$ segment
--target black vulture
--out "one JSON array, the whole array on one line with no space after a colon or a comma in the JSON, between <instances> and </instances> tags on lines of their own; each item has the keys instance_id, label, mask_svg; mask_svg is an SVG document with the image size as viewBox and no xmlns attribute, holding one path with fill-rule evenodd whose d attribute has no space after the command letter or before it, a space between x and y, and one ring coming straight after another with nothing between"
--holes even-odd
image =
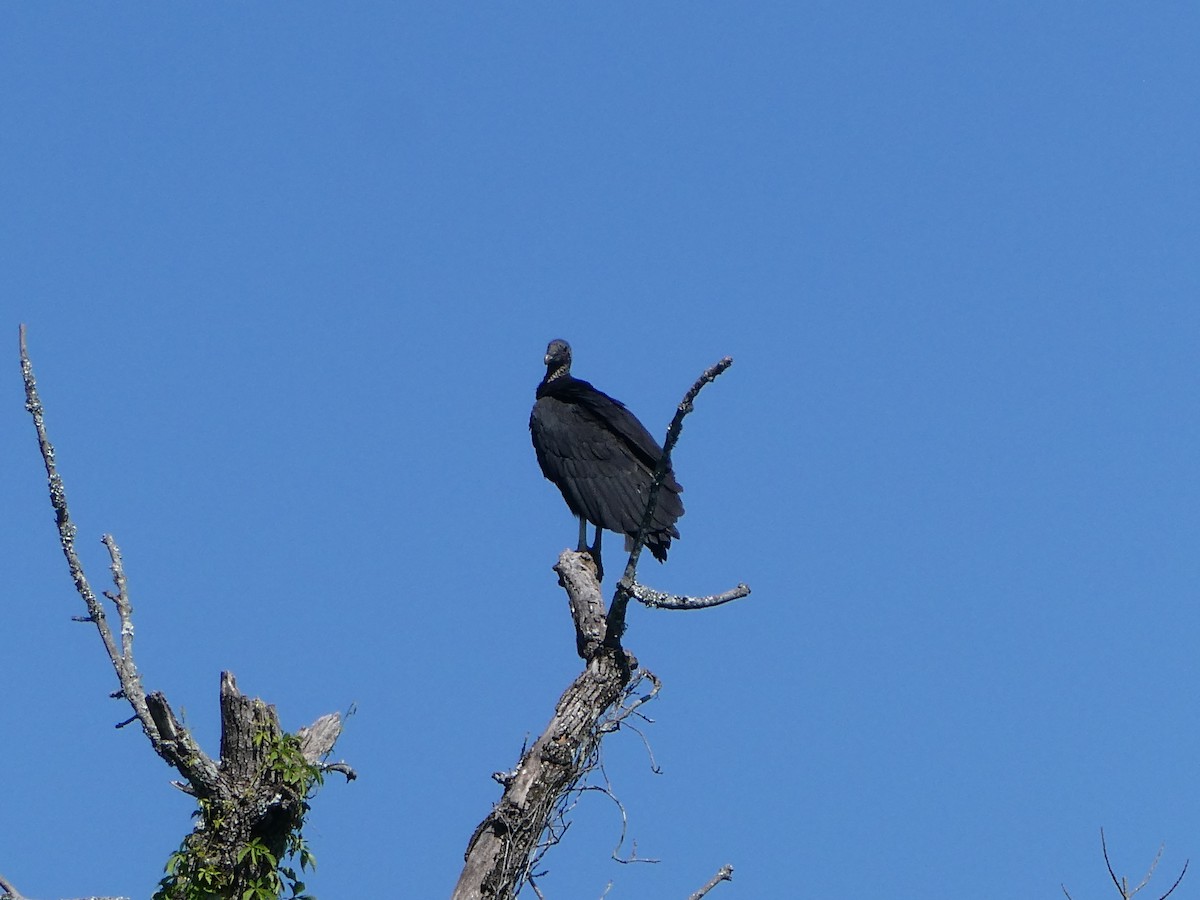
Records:
<instances>
[{"instance_id":1,"label":"black vulture","mask_svg":"<svg viewBox=\"0 0 1200 900\"><path fill-rule=\"evenodd\" d=\"M571 512L580 518L579 551L590 550L601 574L600 543L602 528L626 535L628 543L636 535L644 510L653 474L663 449L624 404L571 375L571 348L565 340L553 340L545 354L546 375L538 387L530 421L531 436L537 459L545 477L559 488ZM645 537L645 545L659 561L665 561L671 540L680 536L674 522L685 512L679 495L682 490L670 468L658 493L654 515ZM596 525L595 545L587 547L586 523Z\"/></svg>"}]
</instances>

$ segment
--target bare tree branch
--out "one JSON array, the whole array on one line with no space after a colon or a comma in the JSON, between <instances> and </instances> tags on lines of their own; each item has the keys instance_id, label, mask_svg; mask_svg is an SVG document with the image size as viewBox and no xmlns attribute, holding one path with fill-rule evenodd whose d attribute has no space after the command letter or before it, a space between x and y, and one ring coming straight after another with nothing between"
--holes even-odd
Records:
<instances>
[{"instance_id":1,"label":"bare tree branch","mask_svg":"<svg viewBox=\"0 0 1200 900\"><path fill-rule=\"evenodd\" d=\"M75 548L76 527L71 520L63 481L57 470L55 451L45 430L44 413L26 346L24 325L19 329L20 358L26 396L26 409L32 416L49 484L50 500L55 513L60 542L73 581L88 610L87 620L96 625L121 685L122 694L128 701L153 742L157 737L157 730L146 706L138 674L130 656L123 655L115 642L102 605L89 584ZM121 570L120 555L110 536L106 535L104 541L112 556L114 578L117 582L118 594L123 596L124 576ZM117 603L121 615L123 639L129 608L126 600ZM132 640L132 628L127 639Z\"/></svg>"},{"instance_id":2,"label":"bare tree branch","mask_svg":"<svg viewBox=\"0 0 1200 900\"><path fill-rule=\"evenodd\" d=\"M26 396L26 408L32 416L48 480L51 504L55 512L60 541L73 582L88 611L86 620L95 624L120 683L119 695L127 700L156 752L186 778L202 797L220 793L220 778L217 766L195 743L186 729L179 725L162 694L146 696L132 653L133 629L127 584L120 551L111 535L104 535L102 540L109 552L116 595L109 594L115 605L120 623L121 647L115 640L102 604L91 587L75 548L76 526L71 520L64 483L57 469L55 451L47 435L43 410L26 344L25 327L19 329L20 358Z\"/></svg>"},{"instance_id":3,"label":"bare tree branch","mask_svg":"<svg viewBox=\"0 0 1200 900\"><path fill-rule=\"evenodd\" d=\"M0 891L4 891L0 896L0 900L27 900L16 888L0 874Z\"/></svg>"},{"instance_id":4,"label":"bare tree branch","mask_svg":"<svg viewBox=\"0 0 1200 900\"><path fill-rule=\"evenodd\" d=\"M1113 868L1107 849L1106 838L1103 827L1100 831L1103 857L1105 861L1108 873L1122 900L1129 900L1148 885L1161 859L1165 848L1165 844L1161 844L1144 877L1135 887L1130 888L1127 878L1117 876ZM1158 899L1166 900L1178 887L1187 871L1190 860L1186 860L1178 877L1168 891ZM1064 883L1061 888L1068 900L1072 900L1071 896Z\"/></svg>"},{"instance_id":5,"label":"bare tree branch","mask_svg":"<svg viewBox=\"0 0 1200 900\"><path fill-rule=\"evenodd\" d=\"M6 879L0 874L0 900L30 900L23 895ZM90 897L86 898L80 898L80 900L128 900L128 898L118 897Z\"/></svg>"},{"instance_id":6,"label":"bare tree branch","mask_svg":"<svg viewBox=\"0 0 1200 900\"><path fill-rule=\"evenodd\" d=\"M722 881L731 881L732 877L733 869L732 865L726 864L720 869L707 884L698 891L689 896L688 900L700 900Z\"/></svg>"},{"instance_id":7,"label":"bare tree branch","mask_svg":"<svg viewBox=\"0 0 1200 900\"><path fill-rule=\"evenodd\" d=\"M60 542L73 582L88 611L83 620L95 624L121 686L112 696L125 698L135 715L121 725L139 721L155 752L185 778L173 784L200 800L200 818L181 851L196 861L197 871L222 873L221 891L235 897L263 881L285 857L303 823L311 790L327 771L338 771L351 781L356 775L346 763L323 764L343 728L338 713L322 717L287 742L273 706L241 694L231 672L220 673L221 749L219 764L204 752L175 715L163 693L145 693L133 655L133 609L121 552L113 536L105 534L102 540L109 554L114 591L104 594L114 604L120 628L115 638L103 605L91 587L75 548L76 529L51 444L22 325L19 332L20 358L28 411L32 416L45 469ZM244 848L258 842L268 853L247 855ZM169 878L188 878L186 867L172 870Z\"/></svg>"},{"instance_id":8,"label":"bare tree branch","mask_svg":"<svg viewBox=\"0 0 1200 900\"><path fill-rule=\"evenodd\" d=\"M1139 884L1130 892L1129 896L1131 897L1145 887L1151 878L1159 863L1165 848L1165 843L1160 843L1158 850L1148 869L1147 873Z\"/></svg>"},{"instance_id":9,"label":"bare tree branch","mask_svg":"<svg viewBox=\"0 0 1200 900\"><path fill-rule=\"evenodd\" d=\"M111 535L102 535L102 541L109 553L111 562L111 570L116 593L106 591L105 596L113 602L117 610L120 623L121 649L121 661L132 665L132 646L134 631L132 620L132 607L128 595L128 587L123 568L123 562L119 549Z\"/></svg>"},{"instance_id":10,"label":"bare tree branch","mask_svg":"<svg viewBox=\"0 0 1200 900\"><path fill-rule=\"evenodd\" d=\"M630 590L630 596L648 607L673 610L689 610L709 608L727 603L748 596L751 592L749 587L743 583L734 588L719 594L703 597L694 597L668 594L649 587L635 581Z\"/></svg>"},{"instance_id":11,"label":"bare tree branch","mask_svg":"<svg viewBox=\"0 0 1200 900\"><path fill-rule=\"evenodd\" d=\"M1166 900L1175 890L1178 887L1187 871L1190 859L1184 861L1185 862L1180 874L1169 890L1158 899L1160 900Z\"/></svg>"},{"instance_id":12,"label":"bare tree branch","mask_svg":"<svg viewBox=\"0 0 1200 900\"><path fill-rule=\"evenodd\" d=\"M1125 887L1116 875L1111 864L1107 850L1105 837L1103 828L1101 828L1100 833L1102 844L1102 849L1103 857L1107 867L1108 872L1114 884L1123 897L1127 898Z\"/></svg>"},{"instance_id":13,"label":"bare tree branch","mask_svg":"<svg viewBox=\"0 0 1200 900\"><path fill-rule=\"evenodd\" d=\"M617 585L609 612L605 641L618 648L625 629L625 614L635 581L637 565L647 532L657 505L657 497L670 465L670 457L682 431L683 419L694 410L694 401L703 387L713 381L734 363L731 357L725 357L705 370L689 390L679 405L669 426L661 457L658 462L648 494L645 508L624 573Z\"/></svg>"}]
</instances>

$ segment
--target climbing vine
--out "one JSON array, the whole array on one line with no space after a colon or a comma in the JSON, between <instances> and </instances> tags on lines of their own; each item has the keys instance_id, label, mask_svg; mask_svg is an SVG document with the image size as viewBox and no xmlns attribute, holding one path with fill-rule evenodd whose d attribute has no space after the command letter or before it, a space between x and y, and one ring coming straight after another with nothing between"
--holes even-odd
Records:
<instances>
[{"instance_id":1,"label":"climbing vine","mask_svg":"<svg viewBox=\"0 0 1200 900\"><path fill-rule=\"evenodd\" d=\"M166 862L165 873L152 900L280 900L316 900L306 892L301 874L315 868L316 862L301 833L311 800L324 781L323 765L305 759L298 736L263 728L254 734L254 744L263 762L257 785L269 784L278 794L272 810L246 810L244 803L260 793L257 789L223 800L200 798L195 816L201 821Z\"/></svg>"}]
</instances>

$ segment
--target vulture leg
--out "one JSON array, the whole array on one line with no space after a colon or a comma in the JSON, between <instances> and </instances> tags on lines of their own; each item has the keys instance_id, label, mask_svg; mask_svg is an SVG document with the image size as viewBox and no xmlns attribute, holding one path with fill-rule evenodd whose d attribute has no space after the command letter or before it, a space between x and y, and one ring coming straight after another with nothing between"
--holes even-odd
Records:
<instances>
[{"instance_id":1,"label":"vulture leg","mask_svg":"<svg viewBox=\"0 0 1200 900\"><path fill-rule=\"evenodd\" d=\"M595 543L588 549L597 567L597 575L598 581L603 581L603 568L601 560L601 538L603 529L597 525L596 530Z\"/></svg>"},{"instance_id":2,"label":"vulture leg","mask_svg":"<svg viewBox=\"0 0 1200 900\"><path fill-rule=\"evenodd\" d=\"M597 567L597 576L599 581L603 579L603 571L600 554L601 537L602 529L597 525L596 532L596 538L594 544L589 546L587 542L587 519L580 515L579 520L580 525L577 552L586 552L590 554Z\"/></svg>"}]
</instances>

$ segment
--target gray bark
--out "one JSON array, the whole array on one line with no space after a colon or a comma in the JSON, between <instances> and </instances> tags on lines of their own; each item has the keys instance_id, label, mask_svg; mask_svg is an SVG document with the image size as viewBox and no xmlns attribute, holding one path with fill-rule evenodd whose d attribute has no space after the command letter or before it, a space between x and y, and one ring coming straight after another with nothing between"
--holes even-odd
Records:
<instances>
[{"instance_id":1,"label":"gray bark","mask_svg":"<svg viewBox=\"0 0 1200 900\"><path fill-rule=\"evenodd\" d=\"M465 863L451 900L510 900L519 891L559 801L588 770L602 735L601 723L628 686L638 662L622 648L601 643L606 629L604 603L591 559L584 553L564 551L555 567L568 596L577 634L577 643L586 668L561 695L549 724L508 777L501 799L476 829L465 853Z\"/></svg>"}]
</instances>

